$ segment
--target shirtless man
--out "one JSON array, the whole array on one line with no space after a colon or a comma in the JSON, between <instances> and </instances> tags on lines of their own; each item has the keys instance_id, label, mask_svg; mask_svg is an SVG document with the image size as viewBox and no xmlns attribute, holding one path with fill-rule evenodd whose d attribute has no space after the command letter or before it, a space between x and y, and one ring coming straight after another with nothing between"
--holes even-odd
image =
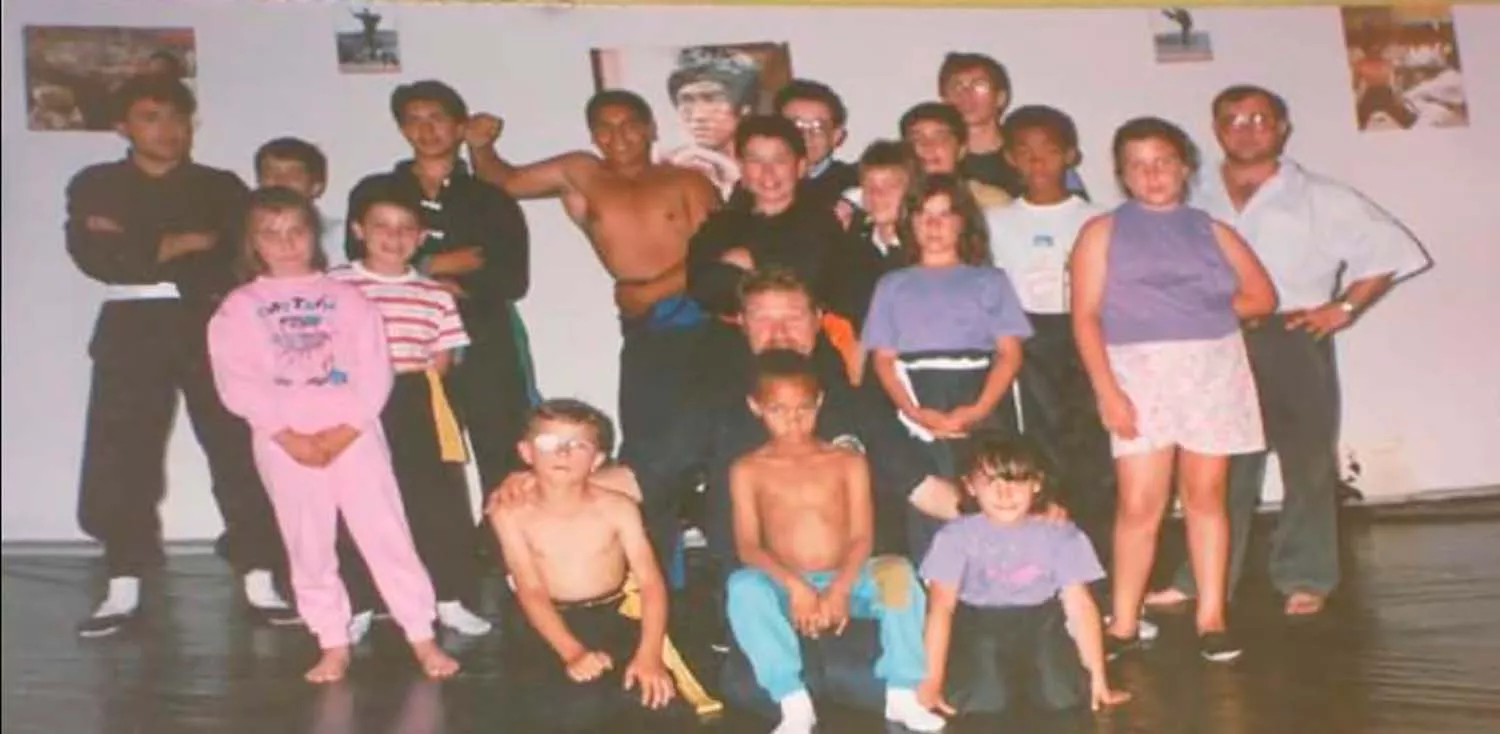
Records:
<instances>
[{"instance_id":1,"label":"shirtless man","mask_svg":"<svg viewBox=\"0 0 1500 734\"><path fill-rule=\"evenodd\" d=\"M602 264L615 280L615 300L620 310L623 339L620 373L620 416L626 457L639 440L665 429L674 416L695 352L696 336L706 316L685 293L688 241L708 214L719 206L719 192L707 178L695 170L651 162L651 147L657 133L650 107L638 95L618 89L598 93L587 103L586 114L592 137L602 156L579 150L520 167L503 160L492 148L503 126L496 116L476 115L468 125L467 140L477 175L520 199L559 197L567 213L589 239Z\"/></svg>"},{"instance_id":2,"label":"shirtless man","mask_svg":"<svg viewBox=\"0 0 1500 734\"><path fill-rule=\"evenodd\" d=\"M613 435L608 419L593 407L571 400L550 400L537 408L517 449L533 470L536 486L529 500L498 504L491 512L491 521L505 556L525 623L515 625L512 651L521 707L535 731L588 731L607 723L635 719L642 730L657 731L668 725L686 726L694 720L688 708L672 704L675 684L664 663L668 594L633 499L592 482L589 475L605 461Z\"/></svg>"},{"instance_id":3,"label":"shirtless man","mask_svg":"<svg viewBox=\"0 0 1500 734\"><path fill-rule=\"evenodd\" d=\"M869 471L863 456L818 439L814 432L823 391L809 358L788 350L770 350L757 357L757 374L748 401L753 413L765 424L771 440L737 460L730 471L736 550L744 567L730 575L727 586L729 622L736 642L748 658L758 684L781 706L782 719L774 734L810 733L816 723L813 704L802 679L798 636L841 635L850 616L879 621L881 652L874 671L886 684L885 717L919 733L941 731L945 720L922 707L914 694L924 675L923 631L925 596L909 562L899 557L870 558L874 528Z\"/></svg>"}]
</instances>

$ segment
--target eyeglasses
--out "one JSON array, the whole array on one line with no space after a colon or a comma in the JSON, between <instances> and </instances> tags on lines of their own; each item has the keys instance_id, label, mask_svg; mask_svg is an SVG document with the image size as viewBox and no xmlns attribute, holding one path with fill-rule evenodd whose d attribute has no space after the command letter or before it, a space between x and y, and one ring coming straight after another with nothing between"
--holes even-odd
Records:
<instances>
[{"instance_id":1,"label":"eyeglasses","mask_svg":"<svg viewBox=\"0 0 1500 734\"><path fill-rule=\"evenodd\" d=\"M990 91L992 89L992 85L990 81L986 79L961 79L952 81L948 85L948 90L952 93L962 93L966 92L979 93Z\"/></svg>"},{"instance_id":2,"label":"eyeglasses","mask_svg":"<svg viewBox=\"0 0 1500 734\"><path fill-rule=\"evenodd\" d=\"M1222 116L1219 120L1219 124L1224 127L1235 130L1242 130L1247 129L1262 130L1269 129L1275 125L1274 117L1261 113L1239 113L1231 115Z\"/></svg>"},{"instance_id":3,"label":"eyeglasses","mask_svg":"<svg viewBox=\"0 0 1500 734\"><path fill-rule=\"evenodd\" d=\"M792 120L795 127L801 132L805 134L821 134L831 131L833 127L832 122L818 119L805 119L797 118Z\"/></svg>"},{"instance_id":4,"label":"eyeglasses","mask_svg":"<svg viewBox=\"0 0 1500 734\"><path fill-rule=\"evenodd\" d=\"M583 439L552 434L539 434L531 439L532 445L536 450L545 454L560 454L591 450L595 448L593 443Z\"/></svg>"}]
</instances>

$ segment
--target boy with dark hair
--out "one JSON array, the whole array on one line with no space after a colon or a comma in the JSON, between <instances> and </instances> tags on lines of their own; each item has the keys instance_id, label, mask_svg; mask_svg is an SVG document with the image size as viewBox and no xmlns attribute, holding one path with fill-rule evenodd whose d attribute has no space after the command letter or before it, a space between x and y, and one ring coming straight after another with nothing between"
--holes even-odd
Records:
<instances>
[{"instance_id":1,"label":"boy with dark hair","mask_svg":"<svg viewBox=\"0 0 1500 734\"><path fill-rule=\"evenodd\" d=\"M531 415L518 450L531 467L536 487L530 501L498 504L490 513L492 526L505 555L522 616L512 615L512 655L522 718L537 731L593 731L597 730L688 731L694 717L674 698L680 685L705 713L721 710L719 703L708 698L666 638L668 592L634 500L594 483L590 474L607 460L614 439L609 420L597 409L575 400L556 399L543 402Z\"/></svg>"},{"instance_id":2,"label":"boy with dark hair","mask_svg":"<svg viewBox=\"0 0 1500 734\"><path fill-rule=\"evenodd\" d=\"M421 204L425 237L413 260L418 271L438 282L456 297L471 340L451 374L458 412L469 433L484 488L491 488L520 464L514 450L534 395L524 334L514 303L524 297L529 286L529 236L524 216L517 202L502 190L474 178L459 157L468 118L468 106L452 87L432 79L399 86L391 97L391 111L413 152L412 158L397 164L393 172L369 175L351 190L347 212L362 211L367 191L390 174ZM344 251L350 260L362 259L365 245L349 227Z\"/></svg>"},{"instance_id":3,"label":"boy with dark hair","mask_svg":"<svg viewBox=\"0 0 1500 734\"><path fill-rule=\"evenodd\" d=\"M940 97L959 111L968 131L967 149L958 169L961 175L1004 189L1013 197L1019 197L1024 191L1021 175L1005 157L1005 142L1002 125L1006 110L1013 100L1011 79L1004 65L987 55L978 53L952 52L945 56L938 73L938 90ZM1068 172L1068 188L1086 200L1088 196L1081 179L1071 167Z\"/></svg>"},{"instance_id":4,"label":"boy with dark hair","mask_svg":"<svg viewBox=\"0 0 1500 734\"><path fill-rule=\"evenodd\" d=\"M957 108L949 104L937 102L924 102L911 107L900 119L899 130L902 139L912 147L924 175L950 174L962 177L976 201L986 210L1006 206L1012 201L1012 195L1001 187L964 176L959 172L959 165L967 150L969 130Z\"/></svg>"},{"instance_id":5,"label":"boy with dark hair","mask_svg":"<svg viewBox=\"0 0 1500 734\"><path fill-rule=\"evenodd\" d=\"M249 428L220 403L208 362L206 335L208 318L235 282L236 232L247 194L246 186L232 173L190 161L196 100L183 83L170 77L142 76L126 81L117 92L117 130L131 145L125 160L91 166L78 173L67 186L67 252L85 275L106 285L105 298L89 348L93 363L78 510L82 530L103 544L110 590L93 615L79 624L78 633L86 638L112 634L138 615L141 573L162 560L158 505L166 489L163 465L179 392L184 396L192 427L208 459L213 492L225 524L222 551L243 579L247 602L266 620L277 625L299 621L273 586L272 571L283 566L282 545L265 490L252 459Z\"/></svg>"},{"instance_id":6,"label":"boy with dark hair","mask_svg":"<svg viewBox=\"0 0 1500 734\"><path fill-rule=\"evenodd\" d=\"M808 154L807 172L801 184L803 196L814 203L831 207L838 203L844 191L858 184L857 168L832 156L846 139L847 109L842 100L832 88L820 82L796 78L777 92L774 102L777 112L793 122L804 138Z\"/></svg>"},{"instance_id":7,"label":"boy with dark hair","mask_svg":"<svg viewBox=\"0 0 1500 734\"><path fill-rule=\"evenodd\" d=\"M1108 535L1113 514L1114 474L1107 436L1097 415L1092 388L1078 356L1070 318L1068 263L1077 235L1087 221L1104 211L1066 188L1067 172L1079 161L1078 134L1072 119L1060 110L1044 106L1026 106L1012 112L1004 122L1005 158L1017 173L1024 193L1012 206L987 213L994 263L1007 272L1035 331L1025 343L1023 365L1018 381L1023 429L1037 441L1061 471L1057 478L1069 507L1102 556L1109 558Z\"/></svg>"},{"instance_id":8,"label":"boy with dark hair","mask_svg":"<svg viewBox=\"0 0 1500 734\"><path fill-rule=\"evenodd\" d=\"M255 153L254 164L258 187L263 188L277 186L292 189L315 203L326 190L328 163L325 154L311 142L295 137L280 137L263 144ZM323 217L322 247L330 265L342 264L344 260L345 227L342 223L328 218L326 213L320 212Z\"/></svg>"}]
</instances>

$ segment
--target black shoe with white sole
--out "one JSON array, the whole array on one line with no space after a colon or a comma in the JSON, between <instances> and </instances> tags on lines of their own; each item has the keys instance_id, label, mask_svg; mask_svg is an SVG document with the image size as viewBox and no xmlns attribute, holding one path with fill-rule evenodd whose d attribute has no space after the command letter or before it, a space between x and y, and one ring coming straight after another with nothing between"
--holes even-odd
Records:
<instances>
[{"instance_id":1,"label":"black shoe with white sole","mask_svg":"<svg viewBox=\"0 0 1500 734\"><path fill-rule=\"evenodd\" d=\"M1202 633L1199 637L1199 643L1200 653L1204 659L1213 662L1225 663L1234 661L1242 655L1243 649L1229 632L1224 631Z\"/></svg>"},{"instance_id":2,"label":"black shoe with white sole","mask_svg":"<svg viewBox=\"0 0 1500 734\"><path fill-rule=\"evenodd\" d=\"M85 638L100 638L115 634L137 617L138 609L123 613L110 613L96 614L85 619L78 624L76 629L79 636Z\"/></svg>"},{"instance_id":3,"label":"black shoe with white sole","mask_svg":"<svg viewBox=\"0 0 1500 734\"><path fill-rule=\"evenodd\" d=\"M269 607L251 605L248 607L259 623L275 627L296 626L304 625L304 622L298 613L292 608L283 606Z\"/></svg>"},{"instance_id":4,"label":"black shoe with white sole","mask_svg":"<svg viewBox=\"0 0 1500 734\"><path fill-rule=\"evenodd\" d=\"M1106 631L1104 635L1104 644L1106 661L1112 661L1129 652L1136 650L1142 646L1142 639L1139 633L1129 638L1118 637Z\"/></svg>"}]
</instances>

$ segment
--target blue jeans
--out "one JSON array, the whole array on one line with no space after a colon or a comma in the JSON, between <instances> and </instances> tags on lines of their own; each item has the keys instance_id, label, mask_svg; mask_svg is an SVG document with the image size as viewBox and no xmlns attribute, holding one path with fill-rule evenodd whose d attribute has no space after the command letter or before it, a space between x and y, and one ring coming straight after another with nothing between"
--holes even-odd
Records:
<instances>
[{"instance_id":1,"label":"blue jeans","mask_svg":"<svg viewBox=\"0 0 1500 734\"><path fill-rule=\"evenodd\" d=\"M850 594L850 616L878 621L882 652L875 665L875 674L891 688L915 688L926 676L923 630L926 600L924 590L910 563L899 557L885 556L868 560ZM763 571L743 567L732 574L727 581L728 617L736 641L750 662L757 681L775 702L804 688L799 639L789 616L789 596L783 587ZM805 579L818 590L826 589L836 575L830 571L806 575Z\"/></svg>"}]
</instances>

